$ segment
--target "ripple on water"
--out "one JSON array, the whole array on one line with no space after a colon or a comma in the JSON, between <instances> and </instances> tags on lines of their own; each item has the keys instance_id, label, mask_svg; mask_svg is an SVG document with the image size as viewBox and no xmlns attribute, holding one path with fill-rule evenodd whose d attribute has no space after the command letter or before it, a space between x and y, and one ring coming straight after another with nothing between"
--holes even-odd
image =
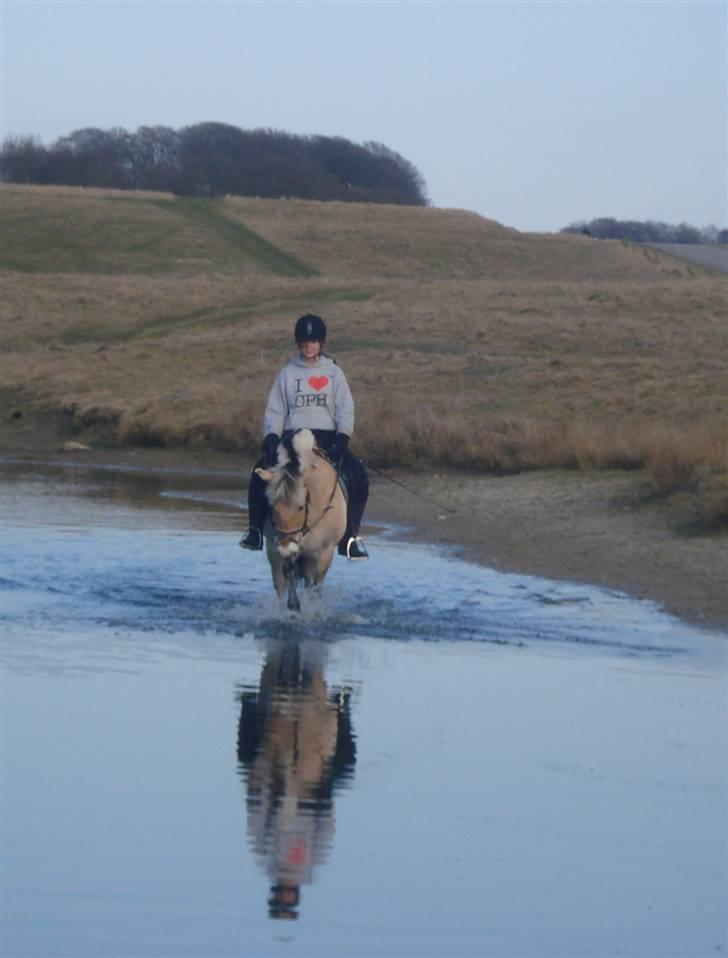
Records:
<instances>
[{"instance_id":1,"label":"ripple on water","mask_svg":"<svg viewBox=\"0 0 728 958\"><path fill-rule=\"evenodd\" d=\"M369 563L335 563L322 596L304 595L302 615L291 616L273 595L265 556L239 551L235 536L221 532L92 528L70 530L49 526L6 528L4 538L5 619L7 627L44 623L57 629L87 626L110 630L139 630L144 632L240 635L252 630L261 635L274 635L289 627L324 638L360 635L392 640L461 641L512 645L569 646L628 655L676 656L694 649L696 632L660 612L650 603L594 587L501 573L465 562L431 548L388 541L374 542Z\"/></svg>"}]
</instances>

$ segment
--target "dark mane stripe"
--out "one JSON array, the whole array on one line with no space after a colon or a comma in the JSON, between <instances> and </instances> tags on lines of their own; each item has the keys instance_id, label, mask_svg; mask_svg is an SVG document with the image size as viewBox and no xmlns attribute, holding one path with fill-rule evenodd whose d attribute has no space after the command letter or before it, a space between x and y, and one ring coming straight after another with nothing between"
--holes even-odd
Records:
<instances>
[{"instance_id":1,"label":"dark mane stripe","mask_svg":"<svg viewBox=\"0 0 728 958\"><path fill-rule=\"evenodd\" d=\"M284 495L286 499L291 499L297 487L297 482L292 473L285 470L282 476L280 487L284 490Z\"/></svg>"},{"instance_id":2,"label":"dark mane stripe","mask_svg":"<svg viewBox=\"0 0 728 958\"><path fill-rule=\"evenodd\" d=\"M285 437L282 441L282 443L288 455L289 461L285 468L292 475L298 475L300 472L300 460L297 452L293 444L293 438L294 434Z\"/></svg>"}]
</instances>

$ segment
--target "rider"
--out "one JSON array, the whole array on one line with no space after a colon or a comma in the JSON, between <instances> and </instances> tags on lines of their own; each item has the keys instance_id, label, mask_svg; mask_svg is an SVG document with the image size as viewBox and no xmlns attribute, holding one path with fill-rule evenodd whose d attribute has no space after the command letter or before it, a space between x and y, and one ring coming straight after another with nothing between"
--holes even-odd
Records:
<instances>
[{"instance_id":1,"label":"rider","mask_svg":"<svg viewBox=\"0 0 728 958\"><path fill-rule=\"evenodd\" d=\"M368 552L358 533L368 496L368 479L363 465L350 451L349 442L354 426L354 402L344 373L332 358L322 352L326 337L326 325L318 315L306 314L297 320L293 334L299 351L281 370L271 388L264 415L263 456L255 465L270 468L277 461L277 448L281 438L298 429L307 428L313 431L318 447L323 450L342 475L348 495L347 526L345 534L338 546L338 553L350 559L368 559ZM249 529L239 545L257 551L263 547L263 528L268 510L265 482L253 470L248 489Z\"/></svg>"}]
</instances>

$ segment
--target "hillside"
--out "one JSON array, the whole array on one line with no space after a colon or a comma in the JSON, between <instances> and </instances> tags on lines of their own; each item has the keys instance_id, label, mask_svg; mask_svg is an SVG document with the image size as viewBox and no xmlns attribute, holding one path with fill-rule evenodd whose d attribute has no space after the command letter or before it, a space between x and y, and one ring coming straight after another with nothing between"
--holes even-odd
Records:
<instances>
[{"instance_id":1,"label":"hillside","mask_svg":"<svg viewBox=\"0 0 728 958\"><path fill-rule=\"evenodd\" d=\"M675 476L677 459L715 467L724 458L728 431L728 329L725 278L651 248L568 235L522 234L466 211L289 200L179 199L163 194L4 185L0 190L2 217L2 301L4 417L56 413L63 428L100 443L192 444L252 452L258 442L262 407L274 374L290 350L294 318L308 310L323 314L331 329L329 349L346 369L358 402L357 448L372 461L384 464L444 463L504 471L542 465L636 465L667 460L666 474Z\"/></svg>"}]
</instances>

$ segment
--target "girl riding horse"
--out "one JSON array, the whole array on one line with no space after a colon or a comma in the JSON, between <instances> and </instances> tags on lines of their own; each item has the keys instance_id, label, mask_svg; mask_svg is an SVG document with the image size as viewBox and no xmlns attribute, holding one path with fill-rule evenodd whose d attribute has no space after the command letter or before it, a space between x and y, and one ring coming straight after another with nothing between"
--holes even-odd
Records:
<instances>
[{"instance_id":1,"label":"girl riding horse","mask_svg":"<svg viewBox=\"0 0 728 958\"><path fill-rule=\"evenodd\" d=\"M348 502L346 531L338 546L338 553L351 560L368 559L368 552L359 535L359 531L368 496L368 478L363 465L349 450L349 441L354 429L354 401L343 371L332 358L323 352L327 332L325 322L318 315L308 314L296 320L294 335L299 351L281 370L272 386L264 414L262 457L256 464L250 479L248 494L249 528L240 544L244 549L259 550L263 548L263 530L269 507L266 495L266 484L255 471L256 467L270 469L277 461L279 443L298 429L310 429L314 434L317 446L323 450L341 474L347 490Z\"/></svg>"}]
</instances>

